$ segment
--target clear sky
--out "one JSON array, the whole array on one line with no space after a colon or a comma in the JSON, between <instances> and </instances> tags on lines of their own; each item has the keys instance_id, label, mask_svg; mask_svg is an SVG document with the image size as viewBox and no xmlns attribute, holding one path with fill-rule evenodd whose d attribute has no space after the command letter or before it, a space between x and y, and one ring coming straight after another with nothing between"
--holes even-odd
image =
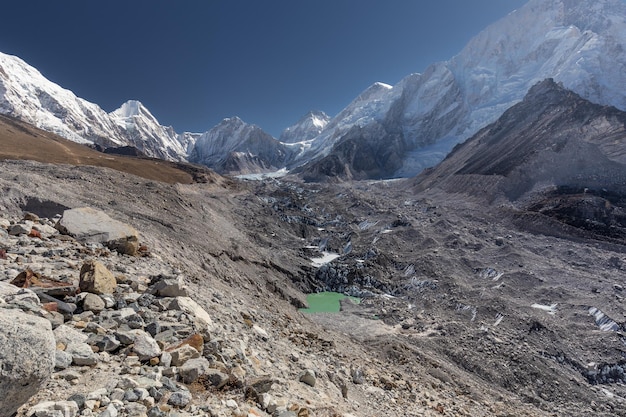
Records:
<instances>
[{"instance_id":1,"label":"clear sky","mask_svg":"<svg viewBox=\"0 0 626 417\"><path fill-rule=\"evenodd\" d=\"M39 70L50 80L111 112L128 99L141 100L163 125L172 125L176 131L204 132L226 117L238 116L276 136L310 110L323 110L333 117L364 89L376 81L394 84L410 73L421 72L431 63L449 59L460 51L470 38L488 25L525 4L525 0L194 0L61 0L17 0L3 3L0 19L0 51L18 56Z\"/></svg>"}]
</instances>

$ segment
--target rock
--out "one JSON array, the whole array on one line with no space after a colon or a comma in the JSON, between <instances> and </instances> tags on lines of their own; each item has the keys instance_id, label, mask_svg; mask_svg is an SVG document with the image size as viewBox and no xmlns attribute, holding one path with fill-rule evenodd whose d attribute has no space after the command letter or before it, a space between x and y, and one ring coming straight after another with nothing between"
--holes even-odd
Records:
<instances>
[{"instance_id":1,"label":"rock","mask_svg":"<svg viewBox=\"0 0 626 417\"><path fill-rule=\"evenodd\" d=\"M266 341L269 339L269 335L266 330L256 325L255 324L252 328L252 329L254 332L256 334L264 340Z\"/></svg>"},{"instance_id":2,"label":"rock","mask_svg":"<svg viewBox=\"0 0 626 417\"><path fill-rule=\"evenodd\" d=\"M149 334L144 331L140 330L133 330L132 333L134 335L133 340L134 341L133 350L136 353L140 360L148 360L152 358L157 357L161 355L161 349L156 341Z\"/></svg>"},{"instance_id":3,"label":"rock","mask_svg":"<svg viewBox=\"0 0 626 417\"><path fill-rule=\"evenodd\" d=\"M94 353L90 346L86 343L71 343L66 347L65 352L72 356L72 364L80 366L93 366L97 364L99 359L98 355Z\"/></svg>"},{"instance_id":4,"label":"rock","mask_svg":"<svg viewBox=\"0 0 626 417\"><path fill-rule=\"evenodd\" d=\"M184 345L180 347L171 351L171 365L174 366L180 367L186 362L191 359L200 358L200 353L196 349L188 345Z\"/></svg>"},{"instance_id":5,"label":"rock","mask_svg":"<svg viewBox=\"0 0 626 417\"><path fill-rule=\"evenodd\" d=\"M175 309L182 310L193 318L197 327L202 330L203 336L207 336L204 333L210 333L214 328L213 322L209 314L197 303L189 297L176 297L174 302L170 304L170 308Z\"/></svg>"},{"instance_id":6,"label":"rock","mask_svg":"<svg viewBox=\"0 0 626 417\"><path fill-rule=\"evenodd\" d=\"M0 308L0 417L9 417L32 396L37 393L45 381L54 371L56 345L50 322L44 319L23 313L18 310Z\"/></svg>"},{"instance_id":7,"label":"rock","mask_svg":"<svg viewBox=\"0 0 626 417\"><path fill-rule=\"evenodd\" d=\"M125 411L127 416L128 414L128 417L145 417L147 413L147 408L145 405L138 403L129 403L125 405Z\"/></svg>"},{"instance_id":8,"label":"rock","mask_svg":"<svg viewBox=\"0 0 626 417\"><path fill-rule=\"evenodd\" d=\"M364 375L362 369L358 368L354 368L352 369L351 370L351 375L353 383L358 385L360 384L364 384L365 380Z\"/></svg>"},{"instance_id":9,"label":"rock","mask_svg":"<svg viewBox=\"0 0 626 417\"><path fill-rule=\"evenodd\" d=\"M79 408L76 402L72 401L46 401L48 402L43 402L36 405L29 410L26 415L28 417L73 417L78 416Z\"/></svg>"},{"instance_id":10,"label":"rock","mask_svg":"<svg viewBox=\"0 0 626 417\"><path fill-rule=\"evenodd\" d=\"M99 261L86 261L81 268L80 275L79 288L84 291L96 294L112 294L118 285L112 273Z\"/></svg>"},{"instance_id":11,"label":"rock","mask_svg":"<svg viewBox=\"0 0 626 417\"><path fill-rule=\"evenodd\" d=\"M73 343L85 343L89 336L85 334L72 328L67 325L62 325L57 327L54 331L54 337L57 344L61 343L67 346Z\"/></svg>"},{"instance_id":12,"label":"rock","mask_svg":"<svg viewBox=\"0 0 626 417\"><path fill-rule=\"evenodd\" d=\"M271 390L272 384L276 381L268 376L264 377L258 377L247 381L248 389L250 391L250 395L255 397L268 392Z\"/></svg>"},{"instance_id":13,"label":"rock","mask_svg":"<svg viewBox=\"0 0 626 417\"><path fill-rule=\"evenodd\" d=\"M10 225L8 229L8 234L14 236L27 235L31 232L33 223L29 221L25 221L27 222Z\"/></svg>"},{"instance_id":14,"label":"rock","mask_svg":"<svg viewBox=\"0 0 626 417\"><path fill-rule=\"evenodd\" d=\"M70 367L72 363L72 355L64 351L59 350L55 350L55 369L60 370L66 369Z\"/></svg>"},{"instance_id":15,"label":"rock","mask_svg":"<svg viewBox=\"0 0 626 417\"><path fill-rule=\"evenodd\" d=\"M186 297L189 295L187 286L183 283L183 277L182 275L175 279L163 279L158 281L153 285L152 289L154 293L161 297Z\"/></svg>"},{"instance_id":16,"label":"rock","mask_svg":"<svg viewBox=\"0 0 626 417\"><path fill-rule=\"evenodd\" d=\"M119 340L113 335L103 335L98 337L98 339L93 344L98 348L100 352L112 352L118 349L121 344Z\"/></svg>"},{"instance_id":17,"label":"rock","mask_svg":"<svg viewBox=\"0 0 626 417\"><path fill-rule=\"evenodd\" d=\"M91 311L97 314L104 310L106 307L105 303L103 299L97 295L92 293L87 293L83 300L83 309L87 311Z\"/></svg>"},{"instance_id":18,"label":"rock","mask_svg":"<svg viewBox=\"0 0 626 417\"><path fill-rule=\"evenodd\" d=\"M94 243L101 243L106 245L110 248L124 254L135 255L138 249L138 232L131 226L113 219L103 212L95 209L86 207L87 208L78 208L64 211L63 215L55 227L62 233L72 236L81 242Z\"/></svg>"},{"instance_id":19,"label":"rock","mask_svg":"<svg viewBox=\"0 0 626 417\"><path fill-rule=\"evenodd\" d=\"M299 381L304 383L312 387L314 387L316 383L316 376L314 371L310 369L307 369L300 377Z\"/></svg>"},{"instance_id":20,"label":"rock","mask_svg":"<svg viewBox=\"0 0 626 417\"><path fill-rule=\"evenodd\" d=\"M0 281L0 300L4 301L5 303L14 305L25 310L32 310L36 311L39 310L40 304L40 300L36 293L29 289L21 288L9 283Z\"/></svg>"},{"instance_id":21,"label":"rock","mask_svg":"<svg viewBox=\"0 0 626 417\"><path fill-rule=\"evenodd\" d=\"M102 412L100 413L98 417L117 417L118 415L118 411L116 408L113 404L109 404L106 409Z\"/></svg>"},{"instance_id":22,"label":"rock","mask_svg":"<svg viewBox=\"0 0 626 417\"><path fill-rule=\"evenodd\" d=\"M168 400L168 404L181 408L187 406L193 397L189 391L178 391L173 393Z\"/></svg>"},{"instance_id":23,"label":"rock","mask_svg":"<svg viewBox=\"0 0 626 417\"><path fill-rule=\"evenodd\" d=\"M184 365L179 368L179 373L183 380L183 382L188 384L193 382L197 380L200 376L205 375L209 372L210 368L210 364L208 360L202 357L200 358L192 359L187 361Z\"/></svg>"},{"instance_id":24,"label":"rock","mask_svg":"<svg viewBox=\"0 0 626 417\"><path fill-rule=\"evenodd\" d=\"M211 384L213 386L218 389L223 388L230 380L228 375L216 369L211 368L204 375Z\"/></svg>"}]
</instances>

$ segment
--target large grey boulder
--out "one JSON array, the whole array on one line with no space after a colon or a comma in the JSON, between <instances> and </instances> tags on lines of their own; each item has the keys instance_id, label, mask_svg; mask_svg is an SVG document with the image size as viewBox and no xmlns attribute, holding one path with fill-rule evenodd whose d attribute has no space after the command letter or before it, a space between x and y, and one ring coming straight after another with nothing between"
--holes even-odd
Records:
<instances>
[{"instance_id":1,"label":"large grey boulder","mask_svg":"<svg viewBox=\"0 0 626 417\"><path fill-rule=\"evenodd\" d=\"M138 231L131 226L122 222L113 219L104 212L88 207L65 210L63 215L55 227L62 233L72 236L81 242L90 243L100 243L121 253L132 255L136 255L138 248Z\"/></svg>"},{"instance_id":2,"label":"large grey boulder","mask_svg":"<svg viewBox=\"0 0 626 417\"><path fill-rule=\"evenodd\" d=\"M0 417L11 417L19 407L40 390L43 384L52 373L55 365L55 341L50 322L45 319L27 314L15 309L8 309L0 308Z\"/></svg>"}]
</instances>

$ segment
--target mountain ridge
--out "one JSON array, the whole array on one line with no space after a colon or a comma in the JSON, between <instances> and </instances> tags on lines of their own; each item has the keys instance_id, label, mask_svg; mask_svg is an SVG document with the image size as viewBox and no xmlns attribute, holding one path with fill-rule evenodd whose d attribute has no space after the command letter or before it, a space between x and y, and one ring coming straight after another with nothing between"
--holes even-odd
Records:
<instances>
[{"instance_id":1,"label":"mountain ridge","mask_svg":"<svg viewBox=\"0 0 626 417\"><path fill-rule=\"evenodd\" d=\"M214 155L203 162L219 171L228 166L228 174L263 172L281 169L294 169L311 181L323 180L338 175L345 179L410 177L439 162L453 147L499 117L507 109L521 100L532 85L546 78L553 78L590 101L626 109L626 94L620 86L626 85L626 51L621 47L626 41L626 5L620 0L530 0L527 4L486 28L470 40L460 52L449 60L432 64L422 73L410 74L393 86L378 82L367 88L333 118L311 112L285 130L278 140L267 134L263 147L244 138L234 138L229 142L238 142L240 146L218 150L205 139L197 144L199 137L226 125L220 123L203 133L176 133L173 128L160 125L156 119L141 103L130 101L110 114L45 79L39 72L16 57L0 54L0 112L14 116L82 143L96 143L106 146L134 146L147 155L170 160L202 160L201 156Z\"/></svg>"}]
</instances>

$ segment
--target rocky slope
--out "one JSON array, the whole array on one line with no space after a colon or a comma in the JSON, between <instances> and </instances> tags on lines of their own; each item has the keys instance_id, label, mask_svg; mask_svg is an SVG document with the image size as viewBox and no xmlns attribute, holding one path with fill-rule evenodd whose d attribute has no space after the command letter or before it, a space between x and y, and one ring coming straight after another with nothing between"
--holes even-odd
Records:
<instances>
[{"instance_id":1,"label":"rocky slope","mask_svg":"<svg viewBox=\"0 0 626 417\"><path fill-rule=\"evenodd\" d=\"M96 344L95 363L59 369L21 412L25 414L44 401L76 402L76 414L89 415L116 411L120 415L160 415L295 415L392 416L453 415L604 416L623 415L622 356L623 303L621 278L626 259L616 243L609 247L531 233L518 226L508 207L490 206L470 195L446 192L436 187L416 195L410 182L390 182L314 185L273 180L259 182L170 185L98 168L4 161L1 172L3 218L25 226L24 210L50 217L68 208L90 206L137 228L145 256L121 255L102 245L81 243L44 230L53 223L45 219L29 226L41 229L41 237L1 233L6 255L0 266L7 282L28 268L44 276L78 284L83 263L99 260L118 279L111 298L128 303L107 306L108 295L97 295L106 305L99 314L84 310L85 293L55 297L78 310L63 316L63 324L88 337L86 343L100 343L101 336L120 347L104 352ZM183 277L187 293L209 316L214 327L206 332L201 356L210 362L206 375L229 375L229 382L219 390L210 383L185 383L181 368L171 369L162 351L177 345L160 344L161 354L136 362L135 344L121 344L124 332L139 330L157 340L156 326L181 341L199 331L190 316L173 306L171 297L154 293L159 282ZM331 289L364 297L360 305L345 304L342 314L303 316L295 307L304 305L304 292ZM269 396L250 395L250 386L271 378ZM331 262L315 261L323 252L337 254ZM140 318L120 318L130 307ZM152 389L144 384L164 384ZM168 303L169 314L160 308Z\"/></svg>"},{"instance_id":2,"label":"rocky slope","mask_svg":"<svg viewBox=\"0 0 626 417\"><path fill-rule=\"evenodd\" d=\"M450 192L459 192L482 196L487 200L511 205L539 216L536 221L544 217L555 219L578 233L607 241L626 243L626 113L611 107L596 105L565 89L550 79L533 86L522 102L512 107L495 123L482 130L472 138L459 146L437 167L422 174L416 179L417 189L423 190L435 185ZM556 228L553 233L558 233L562 228Z\"/></svg>"}]
</instances>

